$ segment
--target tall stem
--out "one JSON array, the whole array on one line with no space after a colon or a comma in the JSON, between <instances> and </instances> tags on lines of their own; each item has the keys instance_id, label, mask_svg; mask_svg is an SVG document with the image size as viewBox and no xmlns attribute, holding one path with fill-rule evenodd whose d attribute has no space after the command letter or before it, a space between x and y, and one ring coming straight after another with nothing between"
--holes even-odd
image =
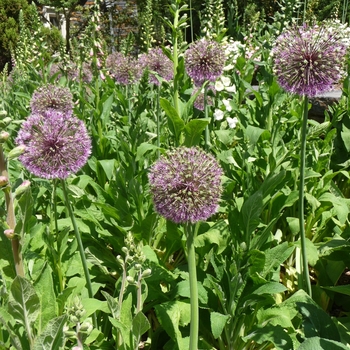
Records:
<instances>
[{"instance_id":1,"label":"tall stem","mask_svg":"<svg viewBox=\"0 0 350 350\"><path fill-rule=\"evenodd\" d=\"M178 115L180 115L179 110L179 103L178 98L179 100L178 83L177 69L178 67L178 30L179 14L179 10L178 6L179 6L178 0L176 2L176 10L174 14L174 18L173 25L174 28L173 33L173 58L174 80L174 107Z\"/></svg>"},{"instance_id":2,"label":"tall stem","mask_svg":"<svg viewBox=\"0 0 350 350\"><path fill-rule=\"evenodd\" d=\"M204 88L204 107L205 117L207 120L208 116L208 110L207 95L208 93L207 84ZM210 140L209 127L210 126L206 125L205 132L205 149L208 150L209 150L210 146Z\"/></svg>"},{"instance_id":3,"label":"tall stem","mask_svg":"<svg viewBox=\"0 0 350 350\"><path fill-rule=\"evenodd\" d=\"M157 133L157 153L158 159L160 156L160 87L161 86L157 85L157 91L156 108L156 113Z\"/></svg>"},{"instance_id":4,"label":"tall stem","mask_svg":"<svg viewBox=\"0 0 350 350\"><path fill-rule=\"evenodd\" d=\"M11 241L13 256L15 265L16 275L23 277L25 276L21 252L20 247L20 240L16 235ZM4 191L6 207L7 211L7 223L10 229L15 230L16 222L12 195L10 185ZM0 143L0 175L5 176L8 180L9 176L7 168L7 161L4 154L2 145Z\"/></svg>"},{"instance_id":5,"label":"tall stem","mask_svg":"<svg viewBox=\"0 0 350 350\"><path fill-rule=\"evenodd\" d=\"M305 172L306 145L307 128L308 116L308 97L305 96L303 101L304 105L302 120L301 141L300 169L299 188L299 218L300 232L301 248L302 270L303 284L303 288L311 297L311 285L309 275L308 262L306 252L305 222L304 203Z\"/></svg>"},{"instance_id":6,"label":"tall stem","mask_svg":"<svg viewBox=\"0 0 350 350\"><path fill-rule=\"evenodd\" d=\"M194 240L198 232L199 224L198 222L195 227L188 223L185 227L187 238L188 267L189 274L190 292L190 307L191 311L190 334L190 339L189 350L197 350L198 348L199 319L199 313L198 292L197 279L196 264L195 253Z\"/></svg>"},{"instance_id":7,"label":"tall stem","mask_svg":"<svg viewBox=\"0 0 350 350\"><path fill-rule=\"evenodd\" d=\"M66 203L73 227L78 246L79 251L84 272L89 298L93 298L92 284L91 283L90 276L85 255L85 253L82 241L78 227L76 221L69 199L66 184L64 180L61 180L62 187L64 194ZM96 315L94 314L92 315L94 327L97 328L97 322Z\"/></svg>"}]
</instances>

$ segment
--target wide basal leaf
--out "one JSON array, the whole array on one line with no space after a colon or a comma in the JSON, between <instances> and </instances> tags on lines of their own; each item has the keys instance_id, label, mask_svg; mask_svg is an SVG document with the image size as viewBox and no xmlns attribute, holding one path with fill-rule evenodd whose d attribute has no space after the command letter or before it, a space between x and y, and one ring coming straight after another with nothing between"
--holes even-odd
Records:
<instances>
[{"instance_id":1,"label":"wide basal leaf","mask_svg":"<svg viewBox=\"0 0 350 350\"><path fill-rule=\"evenodd\" d=\"M138 312L134 318L133 317L132 326L132 331L135 338L139 340L142 335L147 332L150 327L150 324L147 318L142 312Z\"/></svg>"},{"instance_id":2,"label":"wide basal leaf","mask_svg":"<svg viewBox=\"0 0 350 350\"><path fill-rule=\"evenodd\" d=\"M33 350L58 350L62 347L64 339L64 335L63 328L66 321L66 315L63 315L50 320L45 329L36 339L34 345Z\"/></svg>"},{"instance_id":3,"label":"wide basal leaf","mask_svg":"<svg viewBox=\"0 0 350 350\"><path fill-rule=\"evenodd\" d=\"M217 339L221 334L227 322L230 317L229 315L224 315L217 312L211 312L210 315L210 321L212 333L215 339Z\"/></svg>"},{"instance_id":4,"label":"wide basal leaf","mask_svg":"<svg viewBox=\"0 0 350 350\"><path fill-rule=\"evenodd\" d=\"M316 350L320 349L325 350L347 350L350 348L345 345L337 341L327 339L318 337L313 337L304 341L297 350Z\"/></svg>"},{"instance_id":5,"label":"wide basal leaf","mask_svg":"<svg viewBox=\"0 0 350 350\"><path fill-rule=\"evenodd\" d=\"M37 318L40 312L40 302L39 298L30 282L23 277L17 276L14 280L11 287L11 291L10 298L8 306L9 312L15 319L27 328L27 331L31 327Z\"/></svg>"}]
</instances>

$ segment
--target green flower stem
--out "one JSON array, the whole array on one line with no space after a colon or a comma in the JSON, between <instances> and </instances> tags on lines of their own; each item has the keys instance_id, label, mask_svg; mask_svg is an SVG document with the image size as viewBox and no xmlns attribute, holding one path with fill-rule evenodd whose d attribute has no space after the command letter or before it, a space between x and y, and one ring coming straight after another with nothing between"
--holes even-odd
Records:
<instances>
[{"instance_id":1,"label":"green flower stem","mask_svg":"<svg viewBox=\"0 0 350 350\"><path fill-rule=\"evenodd\" d=\"M156 107L156 114L157 134L157 156L159 159L160 155L160 87L158 84L157 88L157 92Z\"/></svg>"},{"instance_id":2,"label":"green flower stem","mask_svg":"<svg viewBox=\"0 0 350 350\"><path fill-rule=\"evenodd\" d=\"M69 200L68 193L65 181L61 179L61 182L65 198L66 204L72 223L75 235L77 241L81 259L82 264L85 276L86 282L89 298L93 298L92 284L91 283L90 276L85 255L85 253L83 245L80 234L71 205ZM97 321L95 313L92 316L93 323L95 328L97 329Z\"/></svg>"},{"instance_id":3,"label":"green flower stem","mask_svg":"<svg viewBox=\"0 0 350 350\"><path fill-rule=\"evenodd\" d=\"M179 102L178 81L177 71L178 65L178 33L179 11L179 6L180 0L175 0L176 6L176 10L174 14L173 29L172 41L173 47L173 58L174 80L174 107L178 115L180 115L179 110Z\"/></svg>"},{"instance_id":4,"label":"green flower stem","mask_svg":"<svg viewBox=\"0 0 350 350\"><path fill-rule=\"evenodd\" d=\"M190 341L189 350L198 350L199 317L198 289L197 283L196 262L195 253L194 240L198 232L199 226L198 222L194 228L192 224L186 224L185 227L187 239L188 266L189 275L190 291L191 316L190 329Z\"/></svg>"},{"instance_id":5,"label":"green flower stem","mask_svg":"<svg viewBox=\"0 0 350 350\"><path fill-rule=\"evenodd\" d=\"M205 117L207 120L208 116L208 107L207 98L208 90L207 86L209 85L205 85L204 90L204 107ZM210 126L206 125L205 132L205 149L208 150L209 150L210 146L210 140L209 127Z\"/></svg>"},{"instance_id":6,"label":"green flower stem","mask_svg":"<svg viewBox=\"0 0 350 350\"><path fill-rule=\"evenodd\" d=\"M15 265L16 275L23 277L25 276L23 262L21 252L20 241L19 237L15 236L11 241L13 256ZM4 190L6 207L7 211L7 223L10 229L15 230L16 222L13 199L10 186ZM3 149L0 143L0 175L9 178L7 167L7 161L4 154Z\"/></svg>"},{"instance_id":7,"label":"green flower stem","mask_svg":"<svg viewBox=\"0 0 350 350\"><path fill-rule=\"evenodd\" d=\"M305 169L306 147L307 126L308 118L308 98L305 96L303 101L304 105L301 135L300 175L299 182L299 218L300 232L301 248L302 270L303 284L303 288L311 297L311 285L309 275L308 262L306 252L305 222L304 215L304 198L305 176Z\"/></svg>"}]
</instances>

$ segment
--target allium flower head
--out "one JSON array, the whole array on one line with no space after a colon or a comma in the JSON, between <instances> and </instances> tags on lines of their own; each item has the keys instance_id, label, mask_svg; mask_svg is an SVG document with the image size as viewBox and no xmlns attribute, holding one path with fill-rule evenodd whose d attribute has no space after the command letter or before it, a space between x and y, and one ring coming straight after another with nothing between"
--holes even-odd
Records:
<instances>
[{"instance_id":1,"label":"allium flower head","mask_svg":"<svg viewBox=\"0 0 350 350\"><path fill-rule=\"evenodd\" d=\"M204 111L205 105L205 96L204 89L202 89L198 95L194 102L194 107L199 110L202 111ZM207 93L206 100L206 102L208 106L212 106L213 104L213 100L211 96ZM216 92L215 87L210 85L207 87L208 91L208 93L210 89L215 95ZM196 94L198 92L199 88L195 88L192 93L192 95Z\"/></svg>"},{"instance_id":2,"label":"allium flower head","mask_svg":"<svg viewBox=\"0 0 350 350\"><path fill-rule=\"evenodd\" d=\"M194 81L195 85L200 86L206 81L211 81L213 82L222 74L226 58L224 49L220 45L220 44L214 41L205 39L201 39L192 43L185 53L185 64L186 70L188 74Z\"/></svg>"},{"instance_id":3,"label":"allium flower head","mask_svg":"<svg viewBox=\"0 0 350 350\"><path fill-rule=\"evenodd\" d=\"M109 55L106 60L106 67L112 77L119 83L123 85L127 85L132 84L138 81L141 77L143 72L141 66L138 61L130 56L125 56L120 52L116 52Z\"/></svg>"},{"instance_id":4,"label":"allium flower head","mask_svg":"<svg viewBox=\"0 0 350 350\"><path fill-rule=\"evenodd\" d=\"M329 91L333 84L337 83L340 79L342 74L342 65L346 51L346 47L342 42L341 37L334 28L328 28L324 26L316 26L310 27L304 25L299 27L295 26L285 31L276 39L275 46L273 50L274 64L274 69L279 83L286 91L300 95L311 97L323 92Z\"/></svg>"},{"instance_id":5,"label":"allium flower head","mask_svg":"<svg viewBox=\"0 0 350 350\"><path fill-rule=\"evenodd\" d=\"M149 79L152 84L160 85L160 83L156 76L153 72L157 73L160 77L169 82L173 77L173 63L163 52L161 48L153 48L155 49L150 49L148 53L140 56L140 60L142 67L150 71L149 75Z\"/></svg>"},{"instance_id":6,"label":"allium flower head","mask_svg":"<svg viewBox=\"0 0 350 350\"><path fill-rule=\"evenodd\" d=\"M73 98L72 94L68 88L54 85L50 84L47 84L35 90L33 94L30 102L32 113L42 113L50 109L61 111L66 114L72 114L73 106Z\"/></svg>"},{"instance_id":7,"label":"allium flower head","mask_svg":"<svg viewBox=\"0 0 350 350\"><path fill-rule=\"evenodd\" d=\"M189 148L181 147L170 151L159 159L152 167L149 174L150 189L152 194L156 211L161 215L170 220L176 223L194 223L208 218L217 211L222 188L221 183L222 170L215 158L199 148L195 147Z\"/></svg>"},{"instance_id":8,"label":"allium flower head","mask_svg":"<svg viewBox=\"0 0 350 350\"><path fill-rule=\"evenodd\" d=\"M84 123L73 115L64 113L52 109L40 114L36 113L29 116L27 120L23 123L16 139L16 144L25 146L25 151L19 158L25 167L36 176L49 179L58 178L63 179L76 172L86 163L91 151L91 140L88 134Z\"/></svg>"}]
</instances>

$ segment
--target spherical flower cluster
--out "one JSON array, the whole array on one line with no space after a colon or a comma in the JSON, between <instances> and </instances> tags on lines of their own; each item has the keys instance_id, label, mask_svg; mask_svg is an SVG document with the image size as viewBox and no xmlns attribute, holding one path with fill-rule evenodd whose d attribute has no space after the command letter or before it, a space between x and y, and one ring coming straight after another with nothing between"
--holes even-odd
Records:
<instances>
[{"instance_id":1,"label":"spherical flower cluster","mask_svg":"<svg viewBox=\"0 0 350 350\"><path fill-rule=\"evenodd\" d=\"M181 147L170 151L166 155L161 157L152 167L149 174L150 189L153 196L153 201L157 212L161 215L175 223L195 223L202 220L206 220L218 210L218 203L222 192L221 181L222 170L215 158L199 148L195 147L189 148Z\"/></svg>"},{"instance_id":2,"label":"spherical flower cluster","mask_svg":"<svg viewBox=\"0 0 350 350\"><path fill-rule=\"evenodd\" d=\"M312 97L323 92L329 91L335 83L339 81L342 75L343 63L346 51L346 47L343 43L339 34L335 31L331 31L324 27L303 25L299 27L295 26L285 31L276 39L275 46L273 50L274 68L279 83L286 91L304 96Z\"/></svg>"},{"instance_id":3,"label":"spherical flower cluster","mask_svg":"<svg viewBox=\"0 0 350 350\"><path fill-rule=\"evenodd\" d=\"M160 82L156 75L169 82L173 77L173 63L163 52L161 48L153 48L155 49L150 49L148 53L140 56L140 63L143 68L149 70L149 77L150 83L157 84L155 85L160 85Z\"/></svg>"},{"instance_id":4,"label":"spherical flower cluster","mask_svg":"<svg viewBox=\"0 0 350 350\"><path fill-rule=\"evenodd\" d=\"M205 100L205 96L204 89L201 89L200 93L197 96L194 102L194 107L199 110L202 111L204 111L205 105L205 101L208 107L213 105L213 101L212 97L207 94L206 99L206 101ZM208 91L210 90L215 94L216 92L214 87L213 86L209 86L208 88L207 86ZM192 94L193 95L195 95L198 91L201 88L194 88Z\"/></svg>"},{"instance_id":5,"label":"spherical flower cluster","mask_svg":"<svg viewBox=\"0 0 350 350\"><path fill-rule=\"evenodd\" d=\"M19 159L30 172L39 177L50 179L57 178L62 179L67 178L70 174L74 174L84 166L91 152L91 141L84 123L80 120L71 114L66 114L56 110L50 109L43 113L33 113L23 123L16 139L16 144L25 147L24 153L19 156Z\"/></svg>"},{"instance_id":6,"label":"spherical flower cluster","mask_svg":"<svg viewBox=\"0 0 350 350\"><path fill-rule=\"evenodd\" d=\"M188 74L194 81L195 85L200 86L206 81L211 81L213 82L222 74L226 58L224 49L220 45L220 44L214 41L205 39L201 39L192 43L185 53L185 64L186 70Z\"/></svg>"},{"instance_id":7,"label":"spherical flower cluster","mask_svg":"<svg viewBox=\"0 0 350 350\"><path fill-rule=\"evenodd\" d=\"M66 114L71 114L73 109L73 98L72 94L68 88L54 85L50 84L47 84L35 90L33 94L30 102L32 113L42 113L50 109L59 110Z\"/></svg>"},{"instance_id":8,"label":"spherical flower cluster","mask_svg":"<svg viewBox=\"0 0 350 350\"><path fill-rule=\"evenodd\" d=\"M142 77L143 71L141 66L138 61L130 56L125 56L120 52L116 52L109 55L106 60L106 67L112 77L120 84L124 85L128 85L132 84L136 82Z\"/></svg>"}]
</instances>

